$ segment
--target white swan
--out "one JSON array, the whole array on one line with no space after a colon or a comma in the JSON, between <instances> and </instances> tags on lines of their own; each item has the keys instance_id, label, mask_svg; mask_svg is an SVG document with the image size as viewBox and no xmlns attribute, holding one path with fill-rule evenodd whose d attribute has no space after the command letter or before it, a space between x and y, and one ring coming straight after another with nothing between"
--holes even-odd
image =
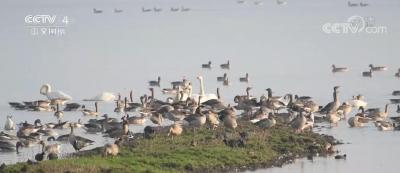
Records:
<instances>
[{"instance_id":1,"label":"white swan","mask_svg":"<svg viewBox=\"0 0 400 173\"><path fill-rule=\"evenodd\" d=\"M198 99L199 101L199 97L201 97L200 102L201 103L202 103L209 100L214 99L218 99L217 95L213 94L205 94L204 83L203 78L202 76L198 76L197 79L199 80L200 84L200 93L198 94L194 94L193 93L192 98L197 101Z\"/></svg>"},{"instance_id":2,"label":"white swan","mask_svg":"<svg viewBox=\"0 0 400 173\"><path fill-rule=\"evenodd\" d=\"M11 120L12 116L7 116L7 118L4 129L7 130L15 130L15 124L12 120L12 118Z\"/></svg>"},{"instance_id":3,"label":"white swan","mask_svg":"<svg viewBox=\"0 0 400 173\"><path fill-rule=\"evenodd\" d=\"M52 91L51 86L48 84L43 84L40 90L40 94L47 96L47 98L53 102L57 103L61 103L63 105L67 100L71 100L72 98L72 97L68 95L61 91Z\"/></svg>"},{"instance_id":4,"label":"white swan","mask_svg":"<svg viewBox=\"0 0 400 173\"><path fill-rule=\"evenodd\" d=\"M103 92L89 99L85 99L82 101L103 101L110 102L115 100L116 98L116 97L113 93L109 92Z\"/></svg>"}]
</instances>

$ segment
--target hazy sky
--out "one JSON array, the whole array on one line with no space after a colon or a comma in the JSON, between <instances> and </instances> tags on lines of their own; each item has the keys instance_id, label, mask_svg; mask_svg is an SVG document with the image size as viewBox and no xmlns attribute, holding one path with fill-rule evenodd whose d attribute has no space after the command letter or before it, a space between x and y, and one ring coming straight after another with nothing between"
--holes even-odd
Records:
<instances>
[{"instance_id":1,"label":"hazy sky","mask_svg":"<svg viewBox=\"0 0 400 173\"><path fill-rule=\"evenodd\" d=\"M0 92L0 104L4 105L9 101L18 101L44 98L38 94L42 83L51 83L54 89L64 91L76 99L92 96L102 91L122 92L127 93L130 88L139 94L147 91L146 81L155 79L161 74L164 87L169 87L166 81L177 80L184 76L192 80L197 74L202 74L211 81L206 84L208 91L215 92L215 77L222 74L223 70L202 71L199 66L211 59L216 65L230 59L234 68L228 73L236 83L238 76L243 76L245 72L249 72L259 92L268 87L275 87L277 91L296 90L316 94L328 92L339 79L324 81L330 74L330 67L332 63L352 67L352 76L358 77L372 63L389 66L390 71L380 75L390 79L400 65L399 49L400 41L400 0L369 0L370 6L365 8L357 7L351 8L347 7L347 0L288 0L287 6L279 6L272 0L264 1L264 6L256 6L251 3L240 5L233 0L92 0L37 0L2 0L0 8L1 23L0 32L0 77L2 85ZM326 34L322 32L321 26L328 22L344 22L352 15L373 16L377 25L387 26L388 34ZM32 36L24 21L25 15L45 14L69 17L73 21L66 29L66 35L61 37L43 36ZM389 89L399 87L399 82L395 80L385 83L380 83L378 78L376 83L371 84L372 88L385 87ZM141 13L141 7L151 8L155 7L164 8L162 13ZM244 86L237 83L225 91L230 95L243 90ZM192 11L171 13L168 8L181 6L190 7ZM342 79L354 82L355 88L364 86L362 82L351 79ZM93 14L92 8L104 9L103 14ZM124 9L123 13L117 14L113 12L114 8ZM196 91L198 82L194 82Z\"/></svg>"}]
</instances>

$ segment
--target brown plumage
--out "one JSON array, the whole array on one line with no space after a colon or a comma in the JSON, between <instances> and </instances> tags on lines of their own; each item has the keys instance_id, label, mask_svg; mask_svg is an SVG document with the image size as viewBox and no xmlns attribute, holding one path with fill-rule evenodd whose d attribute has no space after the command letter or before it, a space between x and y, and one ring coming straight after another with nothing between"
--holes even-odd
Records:
<instances>
[{"instance_id":1,"label":"brown plumage","mask_svg":"<svg viewBox=\"0 0 400 173\"><path fill-rule=\"evenodd\" d=\"M119 148L121 145L123 141L122 138L117 139L114 143L115 144L106 144L104 147L103 153L103 157L107 157L108 155L115 156L119 153Z\"/></svg>"}]
</instances>

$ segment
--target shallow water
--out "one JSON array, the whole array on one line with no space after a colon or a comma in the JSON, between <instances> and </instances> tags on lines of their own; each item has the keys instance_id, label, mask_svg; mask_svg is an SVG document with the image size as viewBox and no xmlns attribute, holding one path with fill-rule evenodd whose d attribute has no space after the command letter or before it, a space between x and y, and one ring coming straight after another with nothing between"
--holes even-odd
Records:
<instances>
[{"instance_id":1,"label":"shallow water","mask_svg":"<svg viewBox=\"0 0 400 173\"><path fill-rule=\"evenodd\" d=\"M352 95L363 94L371 107L383 107L391 96L391 91L400 89L400 80L393 77L396 69L400 67L398 48L400 41L400 25L398 21L400 4L397 0L367 1L371 6L363 8L347 8L347 1L312 0L298 1L288 1L287 6L279 6L273 1L264 1L263 6L256 6L251 3L240 5L230 0L213 1L187 0L173 0L168 2L160 0L143 0L133 1L123 0L57 1L43 0L35 1L23 0L19 1L5 0L0 7L0 16L4 16L0 31L0 78L3 82L0 92L0 120L4 121L7 114L13 115L14 122L28 121L32 123L38 117L44 123L57 121L50 112L37 112L15 111L8 107L7 101L26 101L45 98L38 91L42 83L50 83L55 90L61 90L72 96L75 101L93 96L103 91L119 92L126 96L132 88L136 98L145 93L149 94L146 81L162 76L162 87L169 87L168 82L178 80L184 76L194 83L194 92L198 92L198 83L195 78L199 73L205 77L206 92L215 92L216 87L220 87L223 98L228 102L233 102L232 98L237 94L243 94L248 85L253 87L251 94L257 96L265 93L265 88L272 88L275 95L283 95L290 92L313 96L316 101L323 105L331 100L333 85L340 85L340 101L349 100ZM383 169L387 172L395 172L398 149L398 132L379 132L373 125L359 129L347 128L347 123L343 122L338 127L321 131L350 143L337 147L344 153L349 154L346 161L338 161L331 158L317 158L312 162L304 160L279 168L263 170L258 172L291 172L295 171L312 172L375 172ZM344 22L352 15L373 16L377 25L384 25L388 27L388 34L327 34L322 32L321 26L328 22ZM25 16L31 14L45 14L69 17L73 21L66 28L66 35L57 37L47 36L31 36L24 22ZM23 149L21 154L11 153L0 153L1 162L12 163L30 158L39 151L39 145L28 149ZM373 78L361 78L361 72L367 70L370 63L389 66L389 71L376 73ZM177 6L189 7L192 11L175 13L165 11L158 13L142 13L141 8L161 7L165 10ZM78 129L77 134L96 140L96 144L84 149L89 149L113 141L100 136L86 134ZM110 103L100 103L100 113L107 113L114 118L121 116L112 112L114 104ZM350 67L352 71L342 74L331 74L331 64ZM221 76L225 71L233 84L226 88L216 81L216 76ZM81 112L69 112L64 116L64 120L76 121L80 118L86 121ZM229 72L215 67L229 59L233 65ZM214 63L212 70L202 70L199 65L210 60ZM238 78L243 76L247 71L250 75L249 85L238 82ZM144 126L129 126L135 132L141 132ZM93 7L104 10L103 14L92 14ZM70 145L61 146L67 153L73 151ZM396 116L395 107L390 106L390 116ZM124 9L122 13L113 13L114 8ZM161 92L156 88L156 97L161 97ZM67 134L69 130L63 130L58 134ZM93 108L93 103L85 102L89 107ZM4 127L0 123L0 131Z\"/></svg>"}]
</instances>

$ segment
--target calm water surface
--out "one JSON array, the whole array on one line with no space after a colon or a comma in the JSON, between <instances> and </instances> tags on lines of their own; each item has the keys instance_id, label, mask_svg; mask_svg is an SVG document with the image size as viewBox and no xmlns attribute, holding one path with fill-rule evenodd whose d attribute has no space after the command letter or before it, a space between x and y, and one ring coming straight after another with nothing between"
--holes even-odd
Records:
<instances>
[{"instance_id":1,"label":"calm water surface","mask_svg":"<svg viewBox=\"0 0 400 173\"><path fill-rule=\"evenodd\" d=\"M400 0L373 0L365 1L371 6L348 8L347 1L319 0L289 1L286 6L279 6L273 1L263 1L263 6L256 6L251 3L240 5L230 0L213 1L209 0L173 0L169 1L155 0L87 0L53 1L5 0L0 7L0 16L4 16L0 29L0 78L2 82L0 93L0 122L4 122L6 115L12 115L15 122L27 121L32 122L39 117L44 123L57 121L50 112L37 112L15 111L8 107L7 101L26 101L45 98L38 93L42 83L50 83L55 90L61 90L72 96L75 102L90 97L104 91L108 91L127 95L132 88L136 98L145 93L149 94L146 81L162 76L162 87L169 87L169 81L179 80L184 76L194 83L194 92L198 92L198 83L194 77L201 74L205 77L206 92L214 92L218 86L226 102L233 102L233 97L237 94L244 94L245 87L253 86L252 95L260 96L265 93L265 88L272 88L275 96L287 93L296 93L313 96L315 101L323 105L331 100L333 85L341 85L340 101L350 100L352 95L363 94L371 107L383 107L391 96L391 91L400 89L400 80L393 77L395 72L400 66L398 47L400 43L400 25L398 21L400 17ZM348 159L338 161L331 158L317 158L313 161L301 160L283 167L256 171L257 172L377 172L383 170L387 172L399 172L396 163L398 157L400 140L398 132L380 132L372 125L357 129L348 128L347 123L343 121L338 127L331 129L322 129L321 133L330 134L350 144L338 146L339 150L348 155ZM376 24L387 26L388 34L324 34L321 28L324 23L345 22L347 18L356 15L374 17ZM58 37L44 36L31 36L24 22L25 16L31 14L45 14L69 17L72 21L66 29L66 35ZM40 149L39 145L21 150L21 154L11 153L0 153L0 162L13 163L32 158ZM369 63L389 66L389 71L378 73L371 79L361 77L361 72L366 70ZM233 68L228 72L214 67L212 71L200 69L200 64L212 61L215 67L229 59ZM114 141L97 135L86 134L81 128L76 134L95 140L96 144L84 149L89 149ZM351 71L344 74L330 74L331 63L350 67ZM107 113L112 117L121 117L112 111L114 105L110 103L100 103L100 113ZM81 112L67 112L63 119L76 122L80 117L85 123L89 118L83 117ZM225 88L215 81L216 76L220 76L226 72L233 84ZM169 7L188 6L192 11L175 13L169 12ZM151 8L156 7L164 8L162 13L141 13L141 7ZM237 82L247 71L250 75L251 82L247 85ZM129 126L133 132L141 132L144 126ZM72 146L62 145L65 154L73 151ZM92 14L93 7L104 10L102 14ZM398 116L395 112L395 106L390 106L390 116ZM113 13L114 8L124 9L122 13ZM93 108L93 102L84 102L88 107ZM155 96L163 98L158 88ZM58 134L67 134L69 130L62 130ZM0 123L0 131L4 127Z\"/></svg>"}]
</instances>

